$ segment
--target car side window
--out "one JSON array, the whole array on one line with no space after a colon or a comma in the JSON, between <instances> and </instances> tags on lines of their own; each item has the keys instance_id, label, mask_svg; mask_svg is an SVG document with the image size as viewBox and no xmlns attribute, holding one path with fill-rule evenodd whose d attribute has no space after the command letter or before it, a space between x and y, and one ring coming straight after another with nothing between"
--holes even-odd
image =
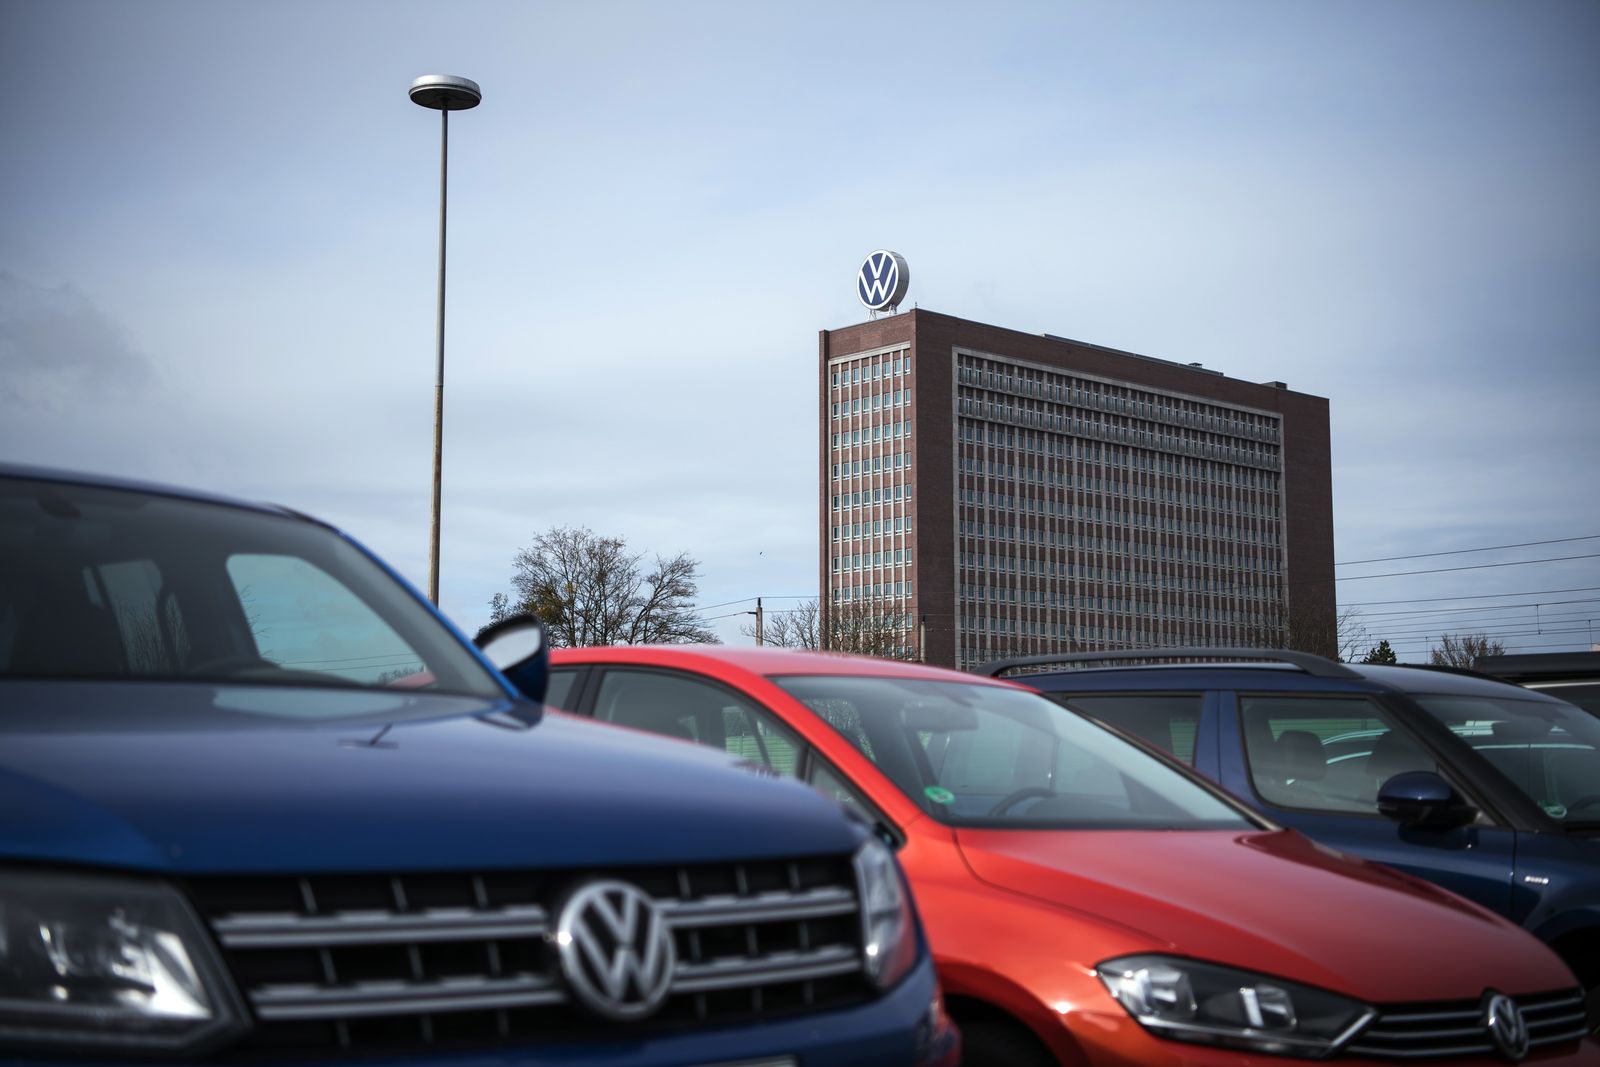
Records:
<instances>
[{"instance_id":1,"label":"car side window","mask_svg":"<svg viewBox=\"0 0 1600 1067\"><path fill-rule=\"evenodd\" d=\"M546 705L566 710L573 710L570 698L579 673L577 669L566 669L556 668L551 670L544 701Z\"/></svg>"},{"instance_id":2,"label":"car side window","mask_svg":"<svg viewBox=\"0 0 1600 1067\"><path fill-rule=\"evenodd\" d=\"M720 748L788 775L794 775L800 745L796 736L728 688L705 680L667 671L612 668L602 674L593 712L597 719Z\"/></svg>"},{"instance_id":3,"label":"car side window","mask_svg":"<svg viewBox=\"0 0 1600 1067\"><path fill-rule=\"evenodd\" d=\"M1240 694L1239 705L1251 786L1269 804L1304 810L1377 815L1376 796L1381 785L1396 774L1412 771L1439 771L1436 761L1404 734L1395 730L1389 715L1370 699L1359 697L1307 697Z\"/></svg>"},{"instance_id":4,"label":"car side window","mask_svg":"<svg viewBox=\"0 0 1600 1067\"><path fill-rule=\"evenodd\" d=\"M808 784L845 807L864 813L868 810L856 790L830 768L818 760L813 760L806 779Z\"/></svg>"},{"instance_id":5,"label":"car side window","mask_svg":"<svg viewBox=\"0 0 1600 1067\"><path fill-rule=\"evenodd\" d=\"M1055 692L1047 694L1052 700L1101 720L1167 751L1188 764L1193 765L1203 694L1107 694L1103 693L1071 694Z\"/></svg>"}]
</instances>

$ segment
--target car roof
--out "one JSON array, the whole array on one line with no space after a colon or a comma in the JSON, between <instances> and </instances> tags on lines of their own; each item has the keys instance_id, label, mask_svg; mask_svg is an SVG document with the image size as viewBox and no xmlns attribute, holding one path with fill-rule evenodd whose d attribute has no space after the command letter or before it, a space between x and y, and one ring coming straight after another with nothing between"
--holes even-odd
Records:
<instances>
[{"instance_id":1,"label":"car roof","mask_svg":"<svg viewBox=\"0 0 1600 1067\"><path fill-rule=\"evenodd\" d=\"M620 645L551 649L551 666L602 662L684 667L720 664L760 676L812 675L863 675L1015 687L1010 680L998 681L944 668L917 663L838 652L783 649L764 647L709 645Z\"/></svg>"},{"instance_id":2,"label":"car roof","mask_svg":"<svg viewBox=\"0 0 1600 1067\"><path fill-rule=\"evenodd\" d=\"M1112 692L1141 689L1182 690L1244 689L1268 687L1285 691L1326 692L1374 692L1493 697L1561 702L1550 697L1475 672L1447 670L1421 665L1338 664L1344 669L1336 676L1317 676L1283 662L1209 662L1084 667L1043 672L1006 674L1008 679L1047 691Z\"/></svg>"},{"instance_id":3,"label":"car roof","mask_svg":"<svg viewBox=\"0 0 1600 1067\"><path fill-rule=\"evenodd\" d=\"M1569 679L1577 680L1600 679L1600 650L1570 652L1505 654L1478 657L1475 666L1481 672L1517 682Z\"/></svg>"},{"instance_id":4,"label":"car roof","mask_svg":"<svg viewBox=\"0 0 1600 1067\"><path fill-rule=\"evenodd\" d=\"M315 522L319 521L296 511L277 505L160 483L86 472L0 462L0 477L62 485L71 485L127 491L261 512Z\"/></svg>"},{"instance_id":5,"label":"car roof","mask_svg":"<svg viewBox=\"0 0 1600 1067\"><path fill-rule=\"evenodd\" d=\"M1352 664L1351 666L1365 677L1391 690L1409 693L1444 695L1471 695L1517 699L1526 699L1562 703L1551 698L1495 678L1464 671L1437 670L1423 665L1382 665Z\"/></svg>"}]
</instances>

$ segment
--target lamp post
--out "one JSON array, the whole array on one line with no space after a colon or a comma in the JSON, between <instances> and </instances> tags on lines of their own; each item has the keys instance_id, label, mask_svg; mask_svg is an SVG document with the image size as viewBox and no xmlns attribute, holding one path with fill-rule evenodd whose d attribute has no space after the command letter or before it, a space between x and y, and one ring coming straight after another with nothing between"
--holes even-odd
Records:
<instances>
[{"instance_id":1,"label":"lamp post","mask_svg":"<svg viewBox=\"0 0 1600 1067\"><path fill-rule=\"evenodd\" d=\"M437 346L431 526L428 590L430 601L437 606L439 600L440 507L441 501L446 269L446 221L448 154L448 113L454 110L467 110L481 103L481 91L477 83L463 77L448 75L425 75L414 80L409 89L410 99L418 105L439 111L441 115L439 240L437 303Z\"/></svg>"}]
</instances>

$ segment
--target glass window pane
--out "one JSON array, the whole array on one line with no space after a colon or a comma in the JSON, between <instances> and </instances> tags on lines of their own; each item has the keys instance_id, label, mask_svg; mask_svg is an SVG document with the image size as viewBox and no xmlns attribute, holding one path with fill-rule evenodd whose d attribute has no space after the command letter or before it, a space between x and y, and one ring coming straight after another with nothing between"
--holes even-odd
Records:
<instances>
[{"instance_id":1,"label":"glass window pane","mask_svg":"<svg viewBox=\"0 0 1600 1067\"><path fill-rule=\"evenodd\" d=\"M229 557L225 565L244 610L259 657L284 669L321 673L366 684L387 684L425 671L421 658L374 612L341 583L302 558L277 555L237 554Z\"/></svg>"},{"instance_id":2,"label":"glass window pane","mask_svg":"<svg viewBox=\"0 0 1600 1067\"><path fill-rule=\"evenodd\" d=\"M788 775L794 775L800 744L793 734L725 686L706 680L668 672L609 669L602 676L595 708L595 718L720 748Z\"/></svg>"},{"instance_id":3,"label":"glass window pane","mask_svg":"<svg viewBox=\"0 0 1600 1067\"><path fill-rule=\"evenodd\" d=\"M579 671L572 669L551 669L544 701L547 705L567 710L572 710L570 699Z\"/></svg>"},{"instance_id":4,"label":"glass window pane","mask_svg":"<svg viewBox=\"0 0 1600 1067\"><path fill-rule=\"evenodd\" d=\"M1551 816L1570 825L1600 821L1600 720L1571 705L1529 700L1432 695L1415 698L1420 705L1493 765Z\"/></svg>"},{"instance_id":5,"label":"glass window pane","mask_svg":"<svg viewBox=\"0 0 1600 1067\"><path fill-rule=\"evenodd\" d=\"M1199 694L1079 694L1049 693L1050 698L1113 725L1170 753L1189 764L1194 764L1195 743L1203 697Z\"/></svg>"},{"instance_id":6,"label":"glass window pane","mask_svg":"<svg viewBox=\"0 0 1600 1067\"><path fill-rule=\"evenodd\" d=\"M820 792L846 807L864 814L867 810L855 790L840 777L820 762L815 762L809 774L809 783Z\"/></svg>"},{"instance_id":7,"label":"glass window pane","mask_svg":"<svg viewBox=\"0 0 1600 1067\"><path fill-rule=\"evenodd\" d=\"M1438 772L1437 763L1404 734L1395 732L1389 719L1375 703L1365 698L1331 698L1241 695L1240 708L1251 781L1260 798L1271 804L1298 809L1377 815L1376 798L1380 785L1398 773L1420 770Z\"/></svg>"}]
</instances>

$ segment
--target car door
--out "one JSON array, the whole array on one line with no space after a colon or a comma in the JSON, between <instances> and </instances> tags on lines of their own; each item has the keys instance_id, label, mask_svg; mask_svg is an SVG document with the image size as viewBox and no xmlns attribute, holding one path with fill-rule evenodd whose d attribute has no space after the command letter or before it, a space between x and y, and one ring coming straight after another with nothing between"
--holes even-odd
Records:
<instances>
[{"instance_id":1,"label":"car door","mask_svg":"<svg viewBox=\"0 0 1600 1067\"><path fill-rule=\"evenodd\" d=\"M1223 785L1273 819L1331 846L1393 866L1448 888L1503 915L1510 915L1516 835L1487 816L1480 801L1415 737L1399 724L1397 716L1369 695L1250 692L1221 693L1223 714L1219 718ZM1376 802L1379 785L1405 771L1429 771L1443 775L1464 796L1479 807L1479 817L1466 826L1443 830L1407 827L1378 813Z\"/></svg>"}]
</instances>

